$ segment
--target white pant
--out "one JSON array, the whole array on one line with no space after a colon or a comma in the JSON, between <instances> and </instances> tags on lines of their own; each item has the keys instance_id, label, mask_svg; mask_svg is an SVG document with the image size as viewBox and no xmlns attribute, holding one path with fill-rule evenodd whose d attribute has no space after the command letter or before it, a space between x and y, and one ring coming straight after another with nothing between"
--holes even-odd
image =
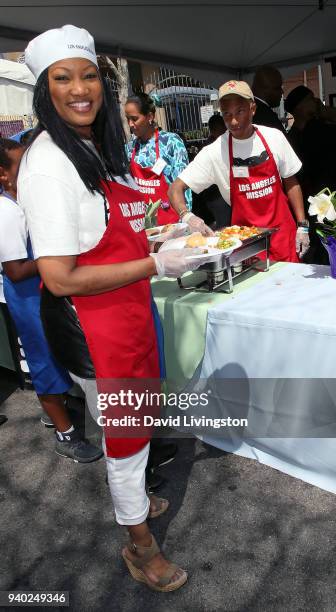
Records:
<instances>
[{"instance_id":1,"label":"white pant","mask_svg":"<svg viewBox=\"0 0 336 612\"><path fill-rule=\"evenodd\" d=\"M105 441L103 438L103 448L107 467L108 479L117 522L122 525L138 525L146 520L149 510L149 500L145 488L145 470L147 465L149 449L149 442L145 447L135 454L125 458L111 458L106 456L106 448ZM91 416L96 422L101 413L97 407L97 386L95 380L88 380L82 379L71 373L71 377L83 390Z\"/></svg>"}]
</instances>

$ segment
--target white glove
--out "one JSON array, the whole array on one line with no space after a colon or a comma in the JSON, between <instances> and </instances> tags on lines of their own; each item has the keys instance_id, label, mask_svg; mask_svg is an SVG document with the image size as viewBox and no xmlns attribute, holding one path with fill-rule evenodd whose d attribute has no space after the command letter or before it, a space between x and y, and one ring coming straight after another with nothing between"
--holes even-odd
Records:
<instances>
[{"instance_id":1,"label":"white glove","mask_svg":"<svg viewBox=\"0 0 336 612\"><path fill-rule=\"evenodd\" d=\"M192 258L193 255L197 255L202 253L202 248L184 248L175 250L160 251L157 253L151 253L150 256L154 258L157 271L157 276L160 278L164 277L179 278L186 272L195 270L200 266L214 260L214 255L205 256L199 259Z\"/></svg>"},{"instance_id":2,"label":"white glove","mask_svg":"<svg viewBox=\"0 0 336 612\"><path fill-rule=\"evenodd\" d=\"M178 224L174 229L174 230L167 232L165 236L158 235L156 239L155 237L155 242L162 242L162 243L169 239L169 240L184 236L187 232L185 227L180 224Z\"/></svg>"},{"instance_id":3,"label":"white glove","mask_svg":"<svg viewBox=\"0 0 336 612\"><path fill-rule=\"evenodd\" d=\"M296 237L296 250L299 256L299 258L302 258L308 250L310 246L309 232L309 228L307 227L299 227L297 228Z\"/></svg>"},{"instance_id":4,"label":"white glove","mask_svg":"<svg viewBox=\"0 0 336 612\"><path fill-rule=\"evenodd\" d=\"M210 227L208 227L202 219L190 212L183 215L182 221L187 223L190 229L191 233L195 232L199 232L205 236L213 236L214 234Z\"/></svg>"}]
</instances>

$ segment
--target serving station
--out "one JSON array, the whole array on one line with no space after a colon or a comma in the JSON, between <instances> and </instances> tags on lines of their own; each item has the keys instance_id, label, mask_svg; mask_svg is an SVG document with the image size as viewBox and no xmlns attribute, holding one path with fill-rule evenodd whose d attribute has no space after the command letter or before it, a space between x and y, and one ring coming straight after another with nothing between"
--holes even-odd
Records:
<instances>
[{"instance_id":1,"label":"serving station","mask_svg":"<svg viewBox=\"0 0 336 612\"><path fill-rule=\"evenodd\" d=\"M233 293L200 291L191 289L204 281L207 271L201 271L184 276L183 282L189 291L180 288L174 280L164 279L152 283L153 294L163 323L168 384L186 392L214 389L205 414L211 416L248 418L248 427L229 432L221 429L196 434L206 442L219 448L255 460L336 494L336 379L335 375L336 333L335 305L336 301L336 281L330 275L330 268L325 266L285 263L272 264L267 274L250 270L236 279ZM200 415L199 408L194 408L196 416Z\"/></svg>"},{"instance_id":2,"label":"serving station","mask_svg":"<svg viewBox=\"0 0 336 612\"><path fill-rule=\"evenodd\" d=\"M222 254L216 261L202 265L200 269L206 271L206 278L191 289L197 291L220 291L228 293L232 293L237 278L251 270L268 272L270 265L270 237L277 230L274 228L258 228L258 233L251 237L243 239L241 246L230 252ZM185 287L181 278L179 278L178 283L180 288L190 290L192 287ZM262 253L264 257L263 261L256 256Z\"/></svg>"}]
</instances>

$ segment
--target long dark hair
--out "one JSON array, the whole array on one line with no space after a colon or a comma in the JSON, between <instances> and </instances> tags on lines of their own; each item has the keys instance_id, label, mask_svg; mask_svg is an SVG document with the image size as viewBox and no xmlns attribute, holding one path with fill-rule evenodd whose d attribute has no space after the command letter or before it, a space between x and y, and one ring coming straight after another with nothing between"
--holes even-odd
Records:
<instances>
[{"instance_id":1,"label":"long dark hair","mask_svg":"<svg viewBox=\"0 0 336 612\"><path fill-rule=\"evenodd\" d=\"M93 138L99 150L100 159L85 143L74 129L67 125L57 112L53 104L49 90L48 75L48 68L41 73L35 87L33 105L39 123L35 131L34 140L42 131L47 130L55 144L61 149L74 165L85 186L91 193L98 192L103 194L101 182L115 175L124 177L128 168L128 162L125 147L126 140L120 117L120 112L111 88L107 79L102 79L103 93L103 103L92 126Z\"/></svg>"}]
</instances>

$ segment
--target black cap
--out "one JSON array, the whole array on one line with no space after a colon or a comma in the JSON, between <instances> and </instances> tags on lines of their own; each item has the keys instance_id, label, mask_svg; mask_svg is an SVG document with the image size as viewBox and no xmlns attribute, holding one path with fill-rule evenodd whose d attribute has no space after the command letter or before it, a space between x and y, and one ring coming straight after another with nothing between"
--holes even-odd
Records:
<instances>
[{"instance_id":1,"label":"black cap","mask_svg":"<svg viewBox=\"0 0 336 612\"><path fill-rule=\"evenodd\" d=\"M295 109L298 104L308 96L314 96L314 94L307 86L300 85L292 90L288 95L285 100L284 105L286 112L292 113Z\"/></svg>"}]
</instances>

